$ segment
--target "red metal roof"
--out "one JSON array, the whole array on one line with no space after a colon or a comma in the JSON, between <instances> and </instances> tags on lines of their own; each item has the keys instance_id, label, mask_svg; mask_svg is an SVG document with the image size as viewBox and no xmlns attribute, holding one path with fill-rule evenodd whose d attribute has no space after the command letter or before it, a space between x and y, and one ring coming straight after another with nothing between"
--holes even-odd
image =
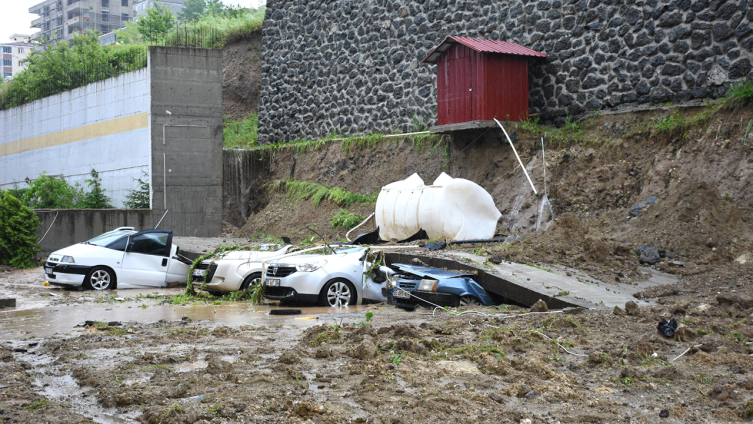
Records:
<instances>
[{"instance_id":1,"label":"red metal roof","mask_svg":"<svg viewBox=\"0 0 753 424\"><path fill-rule=\"evenodd\" d=\"M439 57L451 46L457 43L462 44L478 52L504 54L535 57L546 57L546 54L535 51L514 43L502 41L478 39L474 38L454 36L448 36L421 62L424 63L436 63Z\"/></svg>"}]
</instances>

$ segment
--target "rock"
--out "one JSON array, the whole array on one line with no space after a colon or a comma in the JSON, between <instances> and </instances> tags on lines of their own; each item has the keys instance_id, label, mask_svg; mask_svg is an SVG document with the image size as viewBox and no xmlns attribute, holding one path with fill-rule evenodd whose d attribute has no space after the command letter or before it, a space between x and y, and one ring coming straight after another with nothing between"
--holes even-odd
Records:
<instances>
[{"instance_id":1,"label":"rock","mask_svg":"<svg viewBox=\"0 0 753 424\"><path fill-rule=\"evenodd\" d=\"M545 301L544 301L540 299L530 308L530 312L547 312L549 309Z\"/></svg>"},{"instance_id":2,"label":"rock","mask_svg":"<svg viewBox=\"0 0 753 424\"><path fill-rule=\"evenodd\" d=\"M491 263L498 264L502 263L503 260L501 256L497 255L494 255L490 257L489 260Z\"/></svg>"},{"instance_id":3,"label":"rock","mask_svg":"<svg viewBox=\"0 0 753 424\"><path fill-rule=\"evenodd\" d=\"M670 416L670 414L669 410L665 409L664 409L660 411L659 416L662 418L666 418Z\"/></svg>"},{"instance_id":4,"label":"rock","mask_svg":"<svg viewBox=\"0 0 753 424\"><path fill-rule=\"evenodd\" d=\"M686 342L695 339L696 335L695 332L683 324L680 324L675 332L675 336L676 340L682 342Z\"/></svg>"},{"instance_id":5,"label":"rock","mask_svg":"<svg viewBox=\"0 0 753 424\"><path fill-rule=\"evenodd\" d=\"M378 349L374 343L369 340L365 340L360 344L353 349L351 353L351 356L357 359L361 359L362 360L372 358L378 355Z\"/></svg>"},{"instance_id":6,"label":"rock","mask_svg":"<svg viewBox=\"0 0 753 424\"><path fill-rule=\"evenodd\" d=\"M317 358L326 358L331 356L332 354L330 347L325 345L321 345L315 350L314 355Z\"/></svg>"},{"instance_id":7,"label":"rock","mask_svg":"<svg viewBox=\"0 0 753 424\"><path fill-rule=\"evenodd\" d=\"M505 402L504 398L493 393L489 395L490 399L498 403L505 403Z\"/></svg>"},{"instance_id":8,"label":"rock","mask_svg":"<svg viewBox=\"0 0 753 424\"><path fill-rule=\"evenodd\" d=\"M629 213L632 216L638 216L642 213L643 209L657 201L659 198L656 196L650 196L649 198L642 202L630 208Z\"/></svg>"},{"instance_id":9,"label":"rock","mask_svg":"<svg viewBox=\"0 0 753 424\"><path fill-rule=\"evenodd\" d=\"M625 305L625 311L627 315L634 316L639 316L640 314L640 309L638 305L634 302L632 301L628 301Z\"/></svg>"},{"instance_id":10,"label":"rock","mask_svg":"<svg viewBox=\"0 0 753 424\"><path fill-rule=\"evenodd\" d=\"M689 307L689 303L687 302L682 301L674 304L671 311L673 315L684 315L687 311Z\"/></svg>"},{"instance_id":11,"label":"rock","mask_svg":"<svg viewBox=\"0 0 753 424\"><path fill-rule=\"evenodd\" d=\"M423 356L428 354L427 350L421 343L417 343L415 340L407 339L402 339L397 342L397 347L401 350L418 354Z\"/></svg>"},{"instance_id":12,"label":"rock","mask_svg":"<svg viewBox=\"0 0 753 424\"><path fill-rule=\"evenodd\" d=\"M616 304L613 310L613 315L622 316L626 314L624 310L618 306Z\"/></svg>"},{"instance_id":13,"label":"rock","mask_svg":"<svg viewBox=\"0 0 753 424\"><path fill-rule=\"evenodd\" d=\"M647 264L651 265L661 262L661 257L660 252L658 248L650 245L639 245L635 252L639 257L639 262L642 264Z\"/></svg>"},{"instance_id":14,"label":"rock","mask_svg":"<svg viewBox=\"0 0 753 424\"><path fill-rule=\"evenodd\" d=\"M735 293L724 293L717 295L716 299L719 304L723 306L734 306L745 310L753 308L753 299L749 296L743 294Z\"/></svg>"}]
</instances>

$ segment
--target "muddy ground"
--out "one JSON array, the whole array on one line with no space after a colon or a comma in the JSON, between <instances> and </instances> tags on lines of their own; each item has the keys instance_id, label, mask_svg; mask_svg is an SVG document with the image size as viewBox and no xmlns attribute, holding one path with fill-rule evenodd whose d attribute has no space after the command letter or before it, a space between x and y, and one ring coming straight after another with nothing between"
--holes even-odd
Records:
<instances>
[{"instance_id":1,"label":"muddy ground","mask_svg":"<svg viewBox=\"0 0 753 424\"><path fill-rule=\"evenodd\" d=\"M72 291L42 287L41 269L0 273L0 294L18 297L20 310L0 312L4 340L0 346L0 419L4 422L132 422L161 423L226 422L335 423L363 422L376 423L442 422L547 423L620 422L633 423L744 422L753 415L753 289L749 284L753 266L748 263L682 279L676 285L659 287L637 295L657 301L655 306L636 309L551 311L531 314L519 307L481 308L454 312L422 310L407 312L382 304L339 311L305 307L301 316L276 318L260 313L247 303L164 305L161 297L125 290L109 294ZM59 331L44 336L33 315L41 312L68 318L54 324ZM677 319L682 325L676 337L666 338L655 330L661 317ZM200 309L207 313L235 309L241 321L191 318ZM147 314L167 308L174 311L169 320L149 319ZM125 311L133 319L107 323L116 311ZM95 320L101 328L75 326ZM178 288L161 294L179 294Z\"/></svg>"}]
</instances>

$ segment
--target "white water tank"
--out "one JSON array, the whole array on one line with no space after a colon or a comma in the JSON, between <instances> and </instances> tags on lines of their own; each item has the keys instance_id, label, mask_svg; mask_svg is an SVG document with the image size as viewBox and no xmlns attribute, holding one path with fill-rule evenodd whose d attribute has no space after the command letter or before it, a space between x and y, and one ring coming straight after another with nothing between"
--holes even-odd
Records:
<instances>
[{"instance_id":1,"label":"white water tank","mask_svg":"<svg viewBox=\"0 0 753 424\"><path fill-rule=\"evenodd\" d=\"M465 179L453 178L443 172L431 186L426 186L421 178L416 173L404 180L395 182L383 187L377 199L375 217L380 237L384 240L401 240L411 236L421 229L425 230L431 239L467 240L492 238L496 230L496 224L501 215L497 209L490 194L476 183Z\"/></svg>"}]
</instances>

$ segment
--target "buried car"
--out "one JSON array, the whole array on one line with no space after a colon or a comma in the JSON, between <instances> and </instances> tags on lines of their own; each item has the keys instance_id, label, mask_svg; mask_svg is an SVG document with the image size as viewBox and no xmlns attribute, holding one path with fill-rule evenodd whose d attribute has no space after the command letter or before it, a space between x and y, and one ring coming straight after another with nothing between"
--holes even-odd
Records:
<instances>
[{"instance_id":1,"label":"buried car","mask_svg":"<svg viewBox=\"0 0 753 424\"><path fill-rule=\"evenodd\" d=\"M216 258L202 261L195 266L191 278L193 282L201 284L202 289L211 292L229 292L243 290L260 282L262 278L263 267L262 263L284 255L291 252L295 248L291 245L265 244L260 246L257 250L240 250L227 252L220 255Z\"/></svg>"},{"instance_id":2,"label":"buried car","mask_svg":"<svg viewBox=\"0 0 753 424\"><path fill-rule=\"evenodd\" d=\"M44 266L44 272L48 282L53 285L74 287L81 286L87 289L104 290L119 288L132 288L165 287L170 282L184 282L191 263L189 259L179 255L179 248L172 244L173 232L169 230L147 230L138 232L132 227L121 227L89 240L56 251L50 254Z\"/></svg>"},{"instance_id":3,"label":"buried car","mask_svg":"<svg viewBox=\"0 0 753 424\"><path fill-rule=\"evenodd\" d=\"M369 259L369 247L339 247L333 249L331 254L304 254L277 259L267 263L264 284L264 297L271 300L290 301L309 303L335 307L360 304L366 301L380 302L386 300L382 292L382 286L393 271L383 266L374 267Z\"/></svg>"},{"instance_id":4,"label":"buried car","mask_svg":"<svg viewBox=\"0 0 753 424\"><path fill-rule=\"evenodd\" d=\"M461 306L488 306L496 304L487 291L471 278L476 275L469 273L464 273L423 266L404 264L391 264L401 272L389 276L387 284L382 289L383 294L394 305L402 308L413 309L418 305L429 307L444 306L456 307Z\"/></svg>"}]
</instances>

